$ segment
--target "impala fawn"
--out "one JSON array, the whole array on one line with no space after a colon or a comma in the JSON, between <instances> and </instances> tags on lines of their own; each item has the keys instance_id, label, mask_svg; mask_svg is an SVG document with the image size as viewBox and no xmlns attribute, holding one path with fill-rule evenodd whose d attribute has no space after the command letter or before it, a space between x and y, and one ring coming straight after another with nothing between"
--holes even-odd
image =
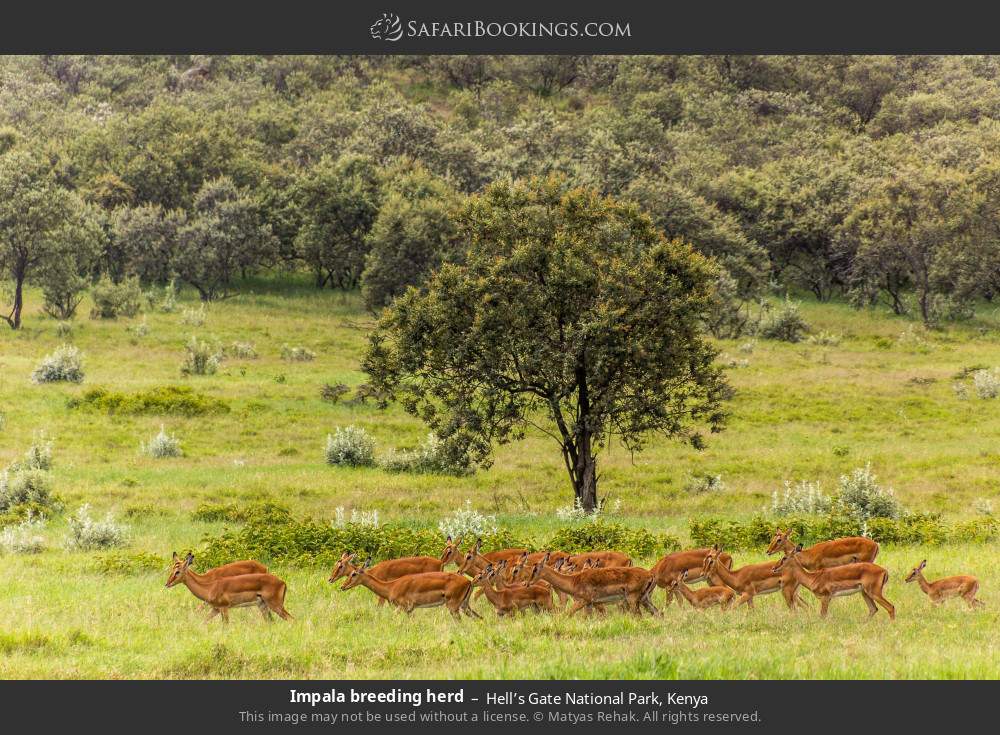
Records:
<instances>
[{"instance_id":1,"label":"impala fawn","mask_svg":"<svg viewBox=\"0 0 1000 735\"><path fill-rule=\"evenodd\" d=\"M353 568L341 589L346 591L360 585L366 587L378 596L383 597L410 615L414 609L427 607L446 606L456 620L461 620L460 611L471 617L480 618L478 614L469 607L469 598L472 591L472 584L466 577L450 572L428 572L405 576L390 582L384 582L374 577L369 573L370 559L363 566Z\"/></svg>"},{"instance_id":2,"label":"impala fawn","mask_svg":"<svg viewBox=\"0 0 1000 735\"><path fill-rule=\"evenodd\" d=\"M798 583L808 588L821 602L820 617L826 617L830 603L834 597L860 593L869 609L869 618L878 612L877 603L885 608L891 620L895 620L895 608L884 596L884 587L888 580L888 571L881 566L867 562L852 563L815 571L807 571L797 559L801 549L800 544L791 553L784 556L774 568L775 573L787 569Z\"/></svg>"},{"instance_id":3,"label":"impala fawn","mask_svg":"<svg viewBox=\"0 0 1000 735\"><path fill-rule=\"evenodd\" d=\"M473 578L472 585L480 587L487 598L496 609L498 616L512 615L519 611L530 607L538 611L545 610L550 612L553 610L552 589L547 585L536 584L528 586L519 585L499 587L493 587L494 581L502 572L488 563L487 566Z\"/></svg>"},{"instance_id":4,"label":"impala fawn","mask_svg":"<svg viewBox=\"0 0 1000 735\"><path fill-rule=\"evenodd\" d=\"M975 598L979 588L978 578L970 575L958 575L939 579L933 582L928 582L922 573L928 561L924 560L913 569L905 579L907 583L917 581L922 591L930 598L933 603L940 605L948 598L957 597L964 599L970 608L984 607L985 603Z\"/></svg>"},{"instance_id":5,"label":"impala fawn","mask_svg":"<svg viewBox=\"0 0 1000 735\"><path fill-rule=\"evenodd\" d=\"M383 581L388 582L412 574L443 571L443 567L446 562L442 559L426 556L406 557L384 561L374 565L368 570L369 574ZM338 579L348 575L355 567L356 554L351 554L344 552L333 568L328 580L331 584ZM378 605L385 605L385 598L378 596Z\"/></svg>"},{"instance_id":6,"label":"impala fawn","mask_svg":"<svg viewBox=\"0 0 1000 735\"><path fill-rule=\"evenodd\" d=\"M719 604L722 610L727 610L731 605L735 596L735 592L727 586L721 585L710 586L692 590L686 583L689 576L688 570L684 570L679 576L673 579L668 588L669 591L678 593L682 596L697 610L704 610Z\"/></svg>"},{"instance_id":7,"label":"impala fawn","mask_svg":"<svg viewBox=\"0 0 1000 735\"><path fill-rule=\"evenodd\" d=\"M704 571L705 559L712 550L707 548L675 552L664 556L653 566L652 570L657 586L666 589L665 605L670 605L675 596L675 592L670 586L673 581L679 577L682 572L688 571L688 583L704 581L708 578ZM731 569L732 559L728 553L718 552L718 564Z\"/></svg>"},{"instance_id":8,"label":"impala fawn","mask_svg":"<svg viewBox=\"0 0 1000 735\"><path fill-rule=\"evenodd\" d=\"M182 561L174 551L171 572L165 586L169 588L181 582L199 599L211 606L212 611L207 620L221 614L224 622L228 623L230 608L256 605L264 619L271 620L272 611L285 620L292 618L284 606L287 585L284 581L269 573L254 573L231 576L214 577L196 574L190 567L195 559L190 552Z\"/></svg>"}]
</instances>

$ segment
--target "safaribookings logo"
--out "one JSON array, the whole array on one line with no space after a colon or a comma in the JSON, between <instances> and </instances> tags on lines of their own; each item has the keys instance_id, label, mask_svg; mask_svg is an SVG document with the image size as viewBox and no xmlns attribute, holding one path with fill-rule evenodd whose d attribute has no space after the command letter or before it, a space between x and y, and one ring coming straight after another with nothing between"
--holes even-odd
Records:
<instances>
[{"instance_id":1,"label":"safaribookings logo","mask_svg":"<svg viewBox=\"0 0 1000 735\"><path fill-rule=\"evenodd\" d=\"M369 27L372 39L393 42L400 40L404 35L410 38L570 38L582 37L593 38L631 37L630 22L616 21L569 21L489 22L480 20L443 22L409 20L404 24L398 15L393 13L383 13L381 17Z\"/></svg>"},{"instance_id":2,"label":"safaribookings logo","mask_svg":"<svg viewBox=\"0 0 1000 735\"><path fill-rule=\"evenodd\" d=\"M402 23L398 15L391 13L383 13L382 17L370 27L370 32L373 39L393 42L399 40L403 34L403 28Z\"/></svg>"}]
</instances>

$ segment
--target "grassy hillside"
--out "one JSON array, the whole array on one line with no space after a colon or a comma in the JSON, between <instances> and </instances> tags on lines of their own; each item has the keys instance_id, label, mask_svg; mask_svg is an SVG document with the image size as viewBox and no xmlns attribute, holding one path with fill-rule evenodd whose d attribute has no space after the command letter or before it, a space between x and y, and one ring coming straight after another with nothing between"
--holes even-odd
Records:
<instances>
[{"instance_id":1,"label":"grassy hillside","mask_svg":"<svg viewBox=\"0 0 1000 735\"><path fill-rule=\"evenodd\" d=\"M0 556L0 677L397 677L412 676L507 677L996 677L998 552L995 546L885 549L879 560L891 570L887 595L899 608L899 620L891 627L883 614L865 624L862 601L855 597L835 601L830 620L788 615L780 599L764 597L755 613L717 614L667 608L665 620L631 620L617 614L595 621L539 617L454 625L442 610L419 611L403 623L362 589L342 594L328 585L322 569L276 569L290 583L288 606L297 621L265 626L253 611L237 611L229 628L202 625L193 597L184 589L163 590L170 550L193 547L223 525L192 521L189 514L201 501L279 500L301 514L330 519L336 507L379 511L382 519L432 524L466 501L530 536L542 537L559 524L554 510L570 503L571 493L555 443L540 434L498 450L494 467L466 479L336 468L323 464L324 437L337 426L354 423L371 431L380 451L417 445L427 430L397 407L323 402L318 392L323 382L357 385L365 380L357 366L371 321L356 296L316 291L307 284L268 280L249 284L238 297L209 306L204 326L184 325L182 311L197 305L187 293L176 313L148 312L145 337L127 331L140 320L76 320L69 340L85 352L84 384L31 385L29 375L39 360L62 342L55 321L33 313L22 333L0 332L0 466L19 458L41 429L54 441L54 488L71 512L86 501L98 512L113 511L131 526L130 552L147 551L163 559L163 571L111 577L94 571L93 554L63 551L66 519L57 517L44 532L49 549L35 556ZM601 491L619 502L624 521L685 537L691 516L745 517L760 512L784 480L813 479L832 492L839 475L868 462L909 508L971 517L974 501L1000 496L997 400L960 399L954 387L963 368L1000 364L1000 323L990 308L970 323L928 333L905 320L834 304L805 303L802 312L818 334L836 335L838 344L720 343L736 391L729 428L702 452L656 440L639 456L614 446L601 455ZM121 416L68 407L67 401L96 386L128 392L172 384L187 385L229 404L229 413L199 417ZM901 583L910 566L927 557L929 578L966 571L980 575L987 610L970 614L954 603L935 610L915 586ZM255 343L259 359L228 359L215 376L181 378L183 345L192 334L230 344L236 340ZM155 460L139 452L162 424L182 441L183 458ZM694 474L722 475L725 490L695 495L683 489ZM312 362L282 361L282 345L301 345L317 353ZM738 563L760 559L749 552Z\"/></svg>"}]
</instances>

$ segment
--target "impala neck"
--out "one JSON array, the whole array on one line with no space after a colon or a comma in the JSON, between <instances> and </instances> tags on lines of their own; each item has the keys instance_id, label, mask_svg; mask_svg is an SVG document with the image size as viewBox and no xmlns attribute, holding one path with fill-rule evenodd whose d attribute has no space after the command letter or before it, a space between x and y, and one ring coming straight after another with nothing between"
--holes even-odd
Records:
<instances>
[{"instance_id":1,"label":"impala neck","mask_svg":"<svg viewBox=\"0 0 1000 735\"><path fill-rule=\"evenodd\" d=\"M786 566L795 579L800 583L811 589L813 588L820 573L819 571L813 572L807 571L801 564L796 557L792 557Z\"/></svg>"},{"instance_id":2,"label":"impala neck","mask_svg":"<svg viewBox=\"0 0 1000 735\"><path fill-rule=\"evenodd\" d=\"M182 576L182 581L192 594L203 601L208 601L208 588L210 583L207 576L198 574L188 568Z\"/></svg>"},{"instance_id":3,"label":"impala neck","mask_svg":"<svg viewBox=\"0 0 1000 735\"><path fill-rule=\"evenodd\" d=\"M713 563L708 573L710 581L713 574L721 580L726 585L735 589L739 583L737 578L730 569L718 562L718 559Z\"/></svg>"},{"instance_id":4,"label":"impala neck","mask_svg":"<svg viewBox=\"0 0 1000 735\"><path fill-rule=\"evenodd\" d=\"M559 591L569 594L575 593L577 580L574 576L563 574L547 566L543 566L541 572L541 578L548 582Z\"/></svg>"},{"instance_id":5,"label":"impala neck","mask_svg":"<svg viewBox=\"0 0 1000 735\"><path fill-rule=\"evenodd\" d=\"M480 586L486 596L492 604L496 605L500 597L500 593L498 589L493 586L493 584L482 579Z\"/></svg>"},{"instance_id":6,"label":"impala neck","mask_svg":"<svg viewBox=\"0 0 1000 735\"><path fill-rule=\"evenodd\" d=\"M683 580L678 580L676 590L680 592L684 598L693 603L694 602L693 598L695 597L693 592L686 584Z\"/></svg>"},{"instance_id":7,"label":"impala neck","mask_svg":"<svg viewBox=\"0 0 1000 735\"><path fill-rule=\"evenodd\" d=\"M930 584L926 579L921 571L917 573L917 580L920 587L923 592L930 595L931 588Z\"/></svg>"},{"instance_id":8,"label":"impala neck","mask_svg":"<svg viewBox=\"0 0 1000 735\"><path fill-rule=\"evenodd\" d=\"M370 574L364 573L359 576L359 583L372 591L378 595L384 597L388 597L393 583L380 581Z\"/></svg>"}]
</instances>

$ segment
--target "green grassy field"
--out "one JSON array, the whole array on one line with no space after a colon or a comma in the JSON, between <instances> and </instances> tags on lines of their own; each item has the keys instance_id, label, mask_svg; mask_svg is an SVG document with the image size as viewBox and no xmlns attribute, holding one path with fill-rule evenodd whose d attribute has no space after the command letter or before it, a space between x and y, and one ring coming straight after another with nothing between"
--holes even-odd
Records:
<instances>
[{"instance_id":1,"label":"green grassy field","mask_svg":"<svg viewBox=\"0 0 1000 735\"><path fill-rule=\"evenodd\" d=\"M427 430L397 407L323 403L318 392L323 382L362 383L358 362L371 321L354 295L315 291L306 285L261 280L234 299L211 305L203 327L184 325L180 313L148 313L149 335L136 338L125 329L136 320L76 320L70 340L85 352L85 384L32 385L27 378L38 361L61 342L55 321L30 310L22 333L0 332L0 467L20 457L40 429L53 439L55 489L70 511L88 501L96 512L113 511L131 526L129 551L149 551L164 559L163 572L111 577L93 570L93 554L62 551L65 518L54 519L46 528L47 550L35 556L0 556L0 676L129 678L434 677L719 677L723 678L998 677L999 550L994 545L883 548L879 561L891 571L886 594L897 606L898 620L891 625L883 612L868 622L860 597L838 599L825 622L807 591L813 612L791 617L778 597L761 598L754 613L702 613L671 606L662 619L633 619L615 613L601 619L536 616L455 624L442 609L418 611L408 620L379 607L366 589L343 593L326 582L326 570L275 568L289 583L288 607L297 620L266 625L253 610L235 611L230 626L206 624L186 589L164 589L169 551L193 547L222 525L192 521L189 514L202 501L279 500L301 514L330 519L336 508L378 510L383 521L435 522L467 501L506 525L540 539L561 523L554 514L572 495L554 442L539 434L498 450L494 467L467 478L390 474L378 469L336 469L323 464L324 437L338 425L359 424L373 433L381 450L416 446ZM738 349L746 340L719 344L725 358L748 362L729 371L737 392L728 431L710 438L706 452L657 440L636 457L616 446L601 455L601 492L619 502L624 521L685 538L690 516L744 517L760 512L784 480L816 480L831 493L839 475L868 462L910 509L942 512L949 521L972 516L974 501L1000 496L1000 415L997 400L958 399L953 384L963 367L1000 365L1000 319L988 308L974 322L927 333L905 320L834 304L805 303L802 312L816 330L840 335L839 344L827 346L757 341L750 352ZM97 385L126 391L183 383L230 403L230 413L197 418L116 416L67 408L67 399ZM929 578L962 572L979 575L986 609L972 613L954 602L938 609L902 577L921 558L929 558ZM215 376L182 378L183 343L193 334L228 344L236 340L256 343L259 360L227 360ZM155 461L138 450L163 425L182 440L185 457ZM722 475L725 490L694 495L683 489L692 474ZM289 363L279 358L283 344L302 345L318 353L313 362ZM760 553L737 555L737 564L760 559Z\"/></svg>"}]
</instances>

